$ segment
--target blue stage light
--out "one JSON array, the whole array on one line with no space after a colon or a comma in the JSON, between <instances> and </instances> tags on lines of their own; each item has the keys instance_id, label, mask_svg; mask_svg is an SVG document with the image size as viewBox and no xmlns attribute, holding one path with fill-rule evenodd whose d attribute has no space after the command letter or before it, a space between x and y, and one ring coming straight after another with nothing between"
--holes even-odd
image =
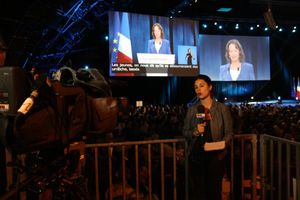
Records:
<instances>
[{"instance_id":1,"label":"blue stage light","mask_svg":"<svg viewBox=\"0 0 300 200\"><path fill-rule=\"evenodd\" d=\"M224 7L220 8L216 11L219 12L229 12L233 9L228 7L227 7Z\"/></svg>"}]
</instances>

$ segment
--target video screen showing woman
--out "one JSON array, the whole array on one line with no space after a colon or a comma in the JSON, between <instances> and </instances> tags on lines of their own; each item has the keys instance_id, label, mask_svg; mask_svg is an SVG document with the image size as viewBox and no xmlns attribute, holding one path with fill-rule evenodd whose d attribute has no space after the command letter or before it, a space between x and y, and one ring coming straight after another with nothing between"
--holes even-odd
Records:
<instances>
[{"instance_id":1,"label":"video screen showing woman","mask_svg":"<svg viewBox=\"0 0 300 200\"><path fill-rule=\"evenodd\" d=\"M250 63L245 62L245 56L243 48L239 41L236 39L232 39L227 42L226 47L225 57L228 63L220 66L220 80L225 81L250 80L255 80L253 65Z\"/></svg>"}]
</instances>

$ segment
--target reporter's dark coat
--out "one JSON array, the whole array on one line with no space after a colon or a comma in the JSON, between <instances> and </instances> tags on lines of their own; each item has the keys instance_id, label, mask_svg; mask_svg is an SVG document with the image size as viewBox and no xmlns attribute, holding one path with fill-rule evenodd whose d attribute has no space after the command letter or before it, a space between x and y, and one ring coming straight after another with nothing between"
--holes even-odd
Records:
<instances>
[{"instance_id":1,"label":"reporter's dark coat","mask_svg":"<svg viewBox=\"0 0 300 200\"><path fill-rule=\"evenodd\" d=\"M231 144L231 141L233 137L233 127L231 113L229 107L228 107L222 103L221 103L214 100L213 101L212 105L210 109L211 118L210 125L212 140L215 142L224 140L226 144L226 148L227 147ZM199 102L195 104L188 108L184 122L183 133L184 137L188 140L189 147L188 150L188 154L190 153L193 147L196 137L193 136L193 132L195 131L197 124L197 117L196 119L197 108L201 103Z\"/></svg>"}]
</instances>

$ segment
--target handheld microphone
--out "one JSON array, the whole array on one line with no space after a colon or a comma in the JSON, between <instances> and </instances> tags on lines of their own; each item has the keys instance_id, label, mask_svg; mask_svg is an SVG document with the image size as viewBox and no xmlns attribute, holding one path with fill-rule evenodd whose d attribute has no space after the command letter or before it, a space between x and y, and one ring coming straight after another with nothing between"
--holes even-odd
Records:
<instances>
[{"instance_id":1,"label":"handheld microphone","mask_svg":"<svg viewBox=\"0 0 300 200\"><path fill-rule=\"evenodd\" d=\"M197 108L196 119L197 117L197 124L201 124L204 123L205 113L205 109L203 105L199 105Z\"/></svg>"},{"instance_id":2,"label":"handheld microphone","mask_svg":"<svg viewBox=\"0 0 300 200\"><path fill-rule=\"evenodd\" d=\"M197 120L197 126L198 124L202 124L204 123L205 115L205 109L203 105L199 105L197 108L196 118ZM202 137L205 135L201 134L201 138Z\"/></svg>"}]
</instances>

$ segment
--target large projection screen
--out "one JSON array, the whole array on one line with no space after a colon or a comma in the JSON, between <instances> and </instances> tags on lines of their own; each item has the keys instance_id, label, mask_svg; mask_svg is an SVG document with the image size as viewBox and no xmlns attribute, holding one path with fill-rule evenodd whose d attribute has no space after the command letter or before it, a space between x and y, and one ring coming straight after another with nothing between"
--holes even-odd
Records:
<instances>
[{"instance_id":1,"label":"large projection screen","mask_svg":"<svg viewBox=\"0 0 300 200\"><path fill-rule=\"evenodd\" d=\"M269 43L269 36L254 36L220 35L199 35L199 42L198 46L199 50L200 70L200 73L210 76L212 80L217 81L235 81L230 79L230 68L231 64L230 59L228 61L225 56L226 52L226 46L229 41L238 41L243 51L244 57L243 61L238 69L239 69L240 77L235 80L240 81L263 80L270 80L270 66ZM248 68L253 68L253 72L251 69ZM241 79L241 74L243 76Z\"/></svg>"},{"instance_id":2,"label":"large projection screen","mask_svg":"<svg viewBox=\"0 0 300 200\"><path fill-rule=\"evenodd\" d=\"M185 19L173 19L166 17L146 15L123 12L109 12L109 42L110 76L195 76L199 73L197 41L198 40L199 30L198 22L196 21ZM153 36L152 29L154 24L159 24L163 31L163 39L158 42L153 38L159 38Z\"/></svg>"}]
</instances>

